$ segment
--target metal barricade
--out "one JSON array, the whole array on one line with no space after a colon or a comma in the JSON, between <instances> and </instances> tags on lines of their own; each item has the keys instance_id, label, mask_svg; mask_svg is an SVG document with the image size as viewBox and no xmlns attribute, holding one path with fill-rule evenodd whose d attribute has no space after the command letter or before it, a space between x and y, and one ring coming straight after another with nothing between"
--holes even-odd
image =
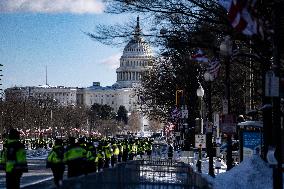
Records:
<instances>
[{"instance_id":1,"label":"metal barricade","mask_svg":"<svg viewBox=\"0 0 284 189\"><path fill-rule=\"evenodd\" d=\"M119 164L113 168L106 169L102 172L90 174L90 175L73 178L65 180L63 183L62 189L72 188L77 189L88 189L92 188L97 189L207 189L211 188L210 184L199 174L193 171L191 167L181 162L174 162L170 160L137 160Z\"/></svg>"}]
</instances>

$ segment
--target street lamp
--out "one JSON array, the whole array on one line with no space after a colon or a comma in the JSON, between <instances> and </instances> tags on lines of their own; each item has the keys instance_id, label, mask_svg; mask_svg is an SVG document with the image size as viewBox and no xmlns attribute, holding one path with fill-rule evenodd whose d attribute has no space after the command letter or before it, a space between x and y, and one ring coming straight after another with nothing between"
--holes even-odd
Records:
<instances>
[{"instance_id":1,"label":"street lamp","mask_svg":"<svg viewBox=\"0 0 284 189\"><path fill-rule=\"evenodd\" d=\"M199 87L196 92L197 95L200 99L200 118L201 130L201 134L203 134L203 123L202 108L202 99L204 95L204 90L202 86L201 85L200 83L199 86Z\"/></svg>"},{"instance_id":2,"label":"street lamp","mask_svg":"<svg viewBox=\"0 0 284 189\"><path fill-rule=\"evenodd\" d=\"M232 54L232 42L230 38L230 36L225 36L223 41L221 42L220 47L220 54L223 56L231 56Z\"/></svg>"},{"instance_id":3,"label":"street lamp","mask_svg":"<svg viewBox=\"0 0 284 189\"><path fill-rule=\"evenodd\" d=\"M197 96L202 98L204 95L204 90L202 86L200 84L199 87L196 92Z\"/></svg>"},{"instance_id":4,"label":"street lamp","mask_svg":"<svg viewBox=\"0 0 284 189\"><path fill-rule=\"evenodd\" d=\"M201 134L203 134L203 120L202 116L203 118L202 113L202 99L204 95L204 90L201 85L200 83L199 86L196 92L197 95L200 99L200 124ZM201 167L202 151L202 146L200 143L198 151L199 153L198 157L197 166L198 172L202 173L201 172Z\"/></svg>"},{"instance_id":5,"label":"street lamp","mask_svg":"<svg viewBox=\"0 0 284 189\"><path fill-rule=\"evenodd\" d=\"M224 40L221 42L220 49L220 53L225 59L226 72L225 83L226 88L225 89L225 93L227 105L225 114L231 115L230 114L231 110L230 95L230 58L232 54L232 42L230 38L230 36L225 36ZM227 157L226 155L227 163L227 171L231 169L233 167L232 150L232 144L231 133L228 133L227 136Z\"/></svg>"},{"instance_id":6,"label":"street lamp","mask_svg":"<svg viewBox=\"0 0 284 189\"><path fill-rule=\"evenodd\" d=\"M215 176L214 172L213 159L213 155L212 150L213 152L212 139L212 129L208 129L209 127L206 130L207 151L209 158L209 175L213 177ZM209 72L205 72L204 74L204 78L207 83L208 81L208 92L207 90L208 99L207 97L208 103L208 121L211 122L206 124L210 124L212 123L212 111L211 94L211 82L213 81L213 77Z\"/></svg>"}]
</instances>

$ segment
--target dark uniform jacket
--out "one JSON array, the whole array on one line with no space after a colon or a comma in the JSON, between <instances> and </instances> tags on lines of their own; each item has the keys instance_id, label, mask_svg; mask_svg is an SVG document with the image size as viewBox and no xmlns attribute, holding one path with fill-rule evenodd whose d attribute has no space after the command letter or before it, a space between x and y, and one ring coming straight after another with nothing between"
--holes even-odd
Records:
<instances>
[{"instance_id":1,"label":"dark uniform jacket","mask_svg":"<svg viewBox=\"0 0 284 189\"><path fill-rule=\"evenodd\" d=\"M6 149L3 155L5 167L5 171L8 173L15 172L15 171L20 172L27 172L28 170L26 158L26 154L25 147L19 140L8 140L7 143Z\"/></svg>"}]
</instances>

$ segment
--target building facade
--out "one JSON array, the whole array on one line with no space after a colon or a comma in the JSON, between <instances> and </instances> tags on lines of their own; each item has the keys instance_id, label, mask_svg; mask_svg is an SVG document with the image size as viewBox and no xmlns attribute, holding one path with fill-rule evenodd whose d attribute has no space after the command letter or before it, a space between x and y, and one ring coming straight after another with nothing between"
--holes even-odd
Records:
<instances>
[{"instance_id":1,"label":"building facade","mask_svg":"<svg viewBox=\"0 0 284 189\"><path fill-rule=\"evenodd\" d=\"M129 113L138 108L137 102L138 100L137 96L135 95L134 86L139 84L141 81L141 74L146 72L150 68L153 57L152 51L149 45L144 40L141 35L141 31L139 23L139 18L138 16L136 26L132 38L125 47L123 51L122 57L121 55L119 68L116 69L117 79L116 83L111 86L102 87L99 82L93 82L92 86L86 88L70 87L66 87L60 86L54 87L46 85L35 87L16 87L5 89L5 96L6 100L13 98L25 98L29 97L42 98L51 98L57 101L61 105L65 106L72 105L80 105L89 106L89 107L95 103L110 105L116 113L120 106L124 106Z\"/></svg>"},{"instance_id":2,"label":"building facade","mask_svg":"<svg viewBox=\"0 0 284 189\"><path fill-rule=\"evenodd\" d=\"M63 106L66 106L75 105L79 104L77 95L79 95L82 90L82 88L75 88L71 87L57 86L56 87L45 85L41 85L43 86L31 87L15 87L9 88L5 90L5 98L7 101L15 99L27 99L33 97L31 98L40 99L51 99L55 101L59 104Z\"/></svg>"}]
</instances>

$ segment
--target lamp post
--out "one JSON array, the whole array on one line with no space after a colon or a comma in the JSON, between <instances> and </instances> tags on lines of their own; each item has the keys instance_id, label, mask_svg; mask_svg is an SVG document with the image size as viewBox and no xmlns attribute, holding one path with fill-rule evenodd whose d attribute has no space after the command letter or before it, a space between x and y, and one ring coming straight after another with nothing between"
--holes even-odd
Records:
<instances>
[{"instance_id":1,"label":"lamp post","mask_svg":"<svg viewBox=\"0 0 284 189\"><path fill-rule=\"evenodd\" d=\"M213 177L215 176L214 171L213 160L213 156L212 135L212 129L206 129L206 141L208 142L207 145L207 150L209 158L209 175ZM211 94L211 82L213 81L213 77L209 72L205 72L204 77L205 80L208 84L207 98L208 106L208 121L211 122L206 124L211 124L213 120L212 119L212 111Z\"/></svg>"},{"instance_id":2,"label":"lamp post","mask_svg":"<svg viewBox=\"0 0 284 189\"><path fill-rule=\"evenodd\" d=\"M224 113L230 115L231 110L230 95L230 58L232 54L232 42L229 35L224 38L224 41L221 42L220 49L220 53L223 57L224 55L226 70L225 68L226 73L225 82L225 93L227 105L226 110L227 108L227 112ZM231 133L227 133L227 157L226 155L227 163L227 171L231 169L233 167L232 150L232 144Z\"/></svg>"},{"instance_id":3,"label":"lamp post","mask_svg":"<svg viewBox=\"0 0 284 189\"><path fill-rule=\"evenodd\" d=\"M202 113L203 115L202 104L202 99L204 95L204 90L200 84L199 87L196 92L197 95L200 99L200 107L199 112L200 110L200 116L199 114L200 118L201 130L201 134L203 134L203 118Z\"/></svg>"},{"instance_id":4,"label":"lamp post","mask_svg":"<svg viewBox=\"0 0 284 189\"><path fill-rule=\"evenodd\" d=\"M200 83L199 86L199 87L196 92L197 95L200 99L200 116L199 114L200 118L200 131L202 135L203 133L203 119L202 112L203 114L202 107L202 99L204 95L204 90L201 85ZM202 152L202 146L200 143L198 151L199 152L197 164L198 172L202 173L201 172L201 168Z\"/></svg>"},{"instance_id":5,"label":"lamp post","mask_svg":"<svg viewBox=\"0 0 284 189\"><path fill-rule=\"evenodd\" d=\"M182 135L182 128L183 120L182 116L178 118L176 129L175 128L176 136L177 146L181 147L182 146L181 142L183 138L182 137L183 133ZM176 106L177 110L182 112L184 103L184 91L182 90L176 90Z\"/></svg>"}]
</instances>

